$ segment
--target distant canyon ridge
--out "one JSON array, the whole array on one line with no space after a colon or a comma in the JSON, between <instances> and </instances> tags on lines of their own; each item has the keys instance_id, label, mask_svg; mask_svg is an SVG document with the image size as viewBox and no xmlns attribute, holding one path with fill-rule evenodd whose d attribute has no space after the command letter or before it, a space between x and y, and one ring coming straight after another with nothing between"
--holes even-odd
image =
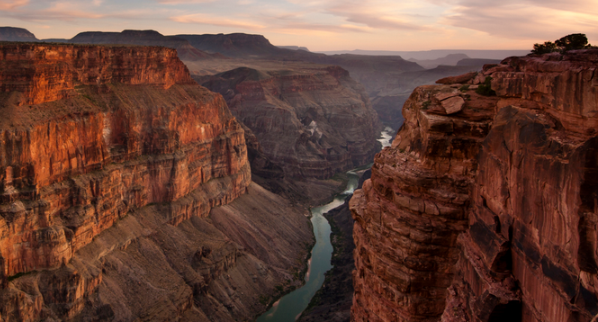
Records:
<instances>
[{"instance_id":1,"label":"distant canyon ridge","mask_svg":"<svg viewBox=\"0 0 598 322\"><path fill-rule=\"evenodd\" d=\"M380 122L397 130L403 122L400 110L414 88L420 85L431 84L438 79L481 69L484 64L497 63L508 56L519 56L527 54L530 50L441 50L419 51L373 51L361 50L315 53L296 46L273 46L264 36L245 34L220 34L164 36L155 31L126 30L122 32L83 32L71 39L49 39L37 40L34 35L23 29L6 27L0 30L0 40L15 41L39 41L96 44L120 44L157 45L177 49L179 56L186 64L193 75L201 76L212 75L241 67L260 66L256 69L264 68L264 62L284 62L275 68L289 69L283 65L300 62L340 66L348 71L353 79L363 85L373 107L379 116Z\"/></svg>"}]
</instances>

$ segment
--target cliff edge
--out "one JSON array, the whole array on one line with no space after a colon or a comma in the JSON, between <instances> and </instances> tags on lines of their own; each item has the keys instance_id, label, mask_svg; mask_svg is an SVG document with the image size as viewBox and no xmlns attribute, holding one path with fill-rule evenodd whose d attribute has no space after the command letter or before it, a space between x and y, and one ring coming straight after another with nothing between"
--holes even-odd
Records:
<instances>
[{"instance_id":1,"label":"cliff edge","mask_svg":"<svg viewBox=\"0 0 598 322\"><path fill-rule=\"evenodd\" d=\"M405 123L390 146L376 156L371 178L351 199L351 210L356 221L354 231L356 269L354 273L355 294L352 310L352 321L593 321L598 313L596 245L596 214L598 210L597 153L598 92L595 71L598 66L598 50L590 49L558 54L507 58L498 65L487 65L482 72L440 80L443 85L421 86L413 92L403 108Z\"/></svg>"}]
</instances>

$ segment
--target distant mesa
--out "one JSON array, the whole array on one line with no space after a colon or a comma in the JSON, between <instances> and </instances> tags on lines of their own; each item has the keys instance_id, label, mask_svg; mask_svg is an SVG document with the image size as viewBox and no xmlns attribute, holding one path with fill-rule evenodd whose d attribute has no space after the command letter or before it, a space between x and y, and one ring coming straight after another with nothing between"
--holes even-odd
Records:
<instances>
[{"instance_id":1,"label":"distant mesa","mask_svg":"<svg viewBox=\"0 0 598 322\"><path fill-rule=\"evenodd\" d=\"M462 53L455 54L450 54L440 58L432 59L426 59L420 60L413 57L407 60L414 62L427 69L434 68L440 65L446 65L455 66L461 60L469 58L468 56Z\"/></svg>"},{"instance_id":2,"label":"distant mesa","mask_svg":"<svg viewBox=\"0 0 598 322\"><path fill-rule=\"evenodd\" d=\"M271 44L268 39L261 35L238 33L231 34L212 34L196 35L184 34L175 36L189 41L191 45L200 50L212 53L219 53L229 57L240 58L271 58L288 55L292 56L294 51L277 47Z\"/></svg>"},{"instance_id":3,"label":"distant mesa","mask_svg":"<svg viewBox=\"0 0 598 322\"><path fill-rule=\"evenodd\" d=\"M80 33L67 42L69 43L92 44L124 44L150 46L162 46L176 49L180 58L183 60L192 61L213 58L214 56L193 47L184 39L174 36L165 36L154 30L125 30L121 32L84 32Z\"/></svg>"},{"instance_id":4,"label":"distant mesa","mask_svg":"<svg viewBox=\"0 0 598 322\"><path fill-rule=\"evenodd\" d=\"M28 42L37 42L39 41L34 34L25 29L21 28L11 27L0 27L0 41L5 41Z\"/></svg>"},{"instance_id":5,"label":"distant mesa","mask_svg":"<svg viewBox=\"0 0 598 322\"><path fill-rule=\"evenodd\" d=\"M361 50L357 49L357 50L325 51L317 52L329 55L349 54L379 56L400 56L408 60L413 58L420 60L431 60L440 58L452 54L464 54L470 57L489 59L503 59L512 56L524 56L531 52L528 50L479 50L457 49L445 49L421 51L388 51L366 50Z\"/></svg>"}]
</instances>

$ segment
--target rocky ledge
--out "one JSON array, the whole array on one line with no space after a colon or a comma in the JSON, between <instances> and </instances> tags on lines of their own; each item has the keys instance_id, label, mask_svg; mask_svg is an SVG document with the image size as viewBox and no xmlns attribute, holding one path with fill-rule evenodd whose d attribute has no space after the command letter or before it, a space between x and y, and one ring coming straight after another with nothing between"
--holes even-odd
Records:
<instances>
[{"instance_id":1,"label":"rocky ledge","mask_svg":"<svg viewBox=\"0 0 598 322\"><path fill-rule=\"evenodd\" d=\"M595 71L598 66L598 49L505 59L498 65L486 65L481 73L441 80L443 84L416 88L403 108L405 123L390 146L376 156L371 178L351 199L351 209L356 223L354 228L356 269L354 273L355 292L352 313L352 321L592 321L598 313L596 225L598 197L598 138L595 131L598 120L598 95Z\"/></svg>"}]
</instances>

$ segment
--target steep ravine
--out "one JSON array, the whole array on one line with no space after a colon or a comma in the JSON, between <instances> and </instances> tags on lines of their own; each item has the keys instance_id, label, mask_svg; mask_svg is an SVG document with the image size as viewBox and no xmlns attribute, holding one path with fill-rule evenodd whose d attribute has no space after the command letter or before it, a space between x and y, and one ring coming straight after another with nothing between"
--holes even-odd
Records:
<instances>
[{"instance_id":1,"label":"steep ravine","mask_svg":"<svg viewBox=\"0 0 598 322\"><path fill-rule=\"evenodd\" d=\"M230 113L222 97L196 84L174 50L160 47L28 44L5 43L0 46L0 99L3 116L0 122L0 321L43 320L107 320L122 321L145 320L234 321L240 319L251 319L266 308L258 299L271 297L285 288L298 284L294 272L300 271L309 246L313 241L305 211L251 182L243 129Z\"/></svg>"},{"instance_id":2,"label":"steep ravine","mask_svg":"<svg viewBox=\"0 0 598 322\"><path fill-rule=\"evenodd\" d=\"M461 83L418 87L403 107L404 124L390 148L386 148L376 156L371 178L355 193L350 205L354 219L355 261L352 321L552 321L594 321L598 312L596 226L598 196L597 167L598 84L595 75L598 65L598 49L507 59L497 66L487 66L481 74L452 79ZM483 96L474 92L487 78L496 96Z\"/></svg>"}]
</instances>

